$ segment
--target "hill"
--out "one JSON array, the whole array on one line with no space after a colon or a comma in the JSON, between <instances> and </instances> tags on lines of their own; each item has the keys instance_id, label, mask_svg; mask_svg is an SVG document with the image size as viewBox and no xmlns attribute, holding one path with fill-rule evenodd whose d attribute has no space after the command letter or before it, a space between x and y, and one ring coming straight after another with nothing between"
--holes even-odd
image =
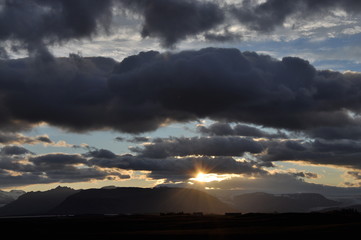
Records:
<instances>
[{"instance_id":1,"label":"hill","mask_svg":"<svg viewBox=\"0 0 361 240\"><path fill-rule=\"evenodd\" d=\"M48 191L43 192L37 191L39 192L29 192L22 195L17 199L6 205L0 209L0 216L17 216L36 215L45 214L62 202L64 199L79 191L70 188L64 187L58 187Z\"/></svg>"},{"instance_id":2,"label":"hill","mask_svg":"<svg viewBox=\"0 0 361 240\"><path fill-rule=\"evenodd\" d=\"M204 192L195 189L177 188L116 188L112 189L93 189L83 190L69 197L58 206L51 211L52 214L120 214L154 213L167 212L181 212L190 213L194 212L215 213L223 213L234 209L214 197Z\"/></svg>"},{"instance_id":3,"label":"hill","mask_svg":"<svg viewBox=\"0 0 361 240\"><path fill-rule=\"evenodd\" d=\"M20 190L12 190L8 192L0 190L0 207L1 207L15 200L20 196L24 194L25 194L25 192Z\"/></svg>"},{"instance_id":4,"label":"hill","mask_svg":"<svg viewBox=\"0 0 361 240\"><path fill-rule=\"evenodd\" d=\"M276 195L265 193L260 192L256 193L251 193L235 196L233 201L235 206L242 212L260 212L264 213L275 212L307 212L318 209L323 208L339 205L341 203L326 198L320 194L312 193L286 194Z\"/></svg>"}]
</instances>

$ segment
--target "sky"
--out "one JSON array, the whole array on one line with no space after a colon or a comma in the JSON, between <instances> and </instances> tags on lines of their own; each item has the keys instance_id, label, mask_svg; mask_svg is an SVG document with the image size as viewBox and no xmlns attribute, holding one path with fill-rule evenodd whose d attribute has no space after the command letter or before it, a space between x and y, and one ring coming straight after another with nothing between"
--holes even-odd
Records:
<instances>
[{"instance_id":1,"label":"sky","mask_svg":"<svg viewBox=\"0 0 361 240\"><path fill-rule=\"evenodd\" d=\"M47 190L59 185L77 188L98 188L111 185L133 187L178 186L214 190L261 191L273 193L316 192L327 194L361 194L361 62L361 2L356 0L165 0L51 0L0 0L0 190L21 189L27 191Z\"/></svg>"}]
</instances>

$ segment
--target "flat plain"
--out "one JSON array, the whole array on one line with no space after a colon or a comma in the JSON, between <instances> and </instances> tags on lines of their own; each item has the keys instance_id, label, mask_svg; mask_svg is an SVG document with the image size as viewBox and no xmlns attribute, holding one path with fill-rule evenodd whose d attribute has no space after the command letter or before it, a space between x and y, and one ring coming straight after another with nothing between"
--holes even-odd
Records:
<instances>
[{"instance_id":1,"label":"flat plain","mask_svg":"<svg viewBox=\"0 0 361 240\"><path fill-rule=\"evenodd\" d=\"M21 237L34 237L38 239L127 239L138 238L151 239L263 239L267 237L278 237L278 239L293 239L308 238L313 239L329 237L344 237L354 233L358 233L361 227L361 215L356 212L348 211L335 211L326 213L288 213L256 214L212 215L196 216L192 214L135 215L114 215L110 216L98 215L68 216L57 216L1 218L0 223L2 233L16 238Z\"/></svg>"}]
</instances>

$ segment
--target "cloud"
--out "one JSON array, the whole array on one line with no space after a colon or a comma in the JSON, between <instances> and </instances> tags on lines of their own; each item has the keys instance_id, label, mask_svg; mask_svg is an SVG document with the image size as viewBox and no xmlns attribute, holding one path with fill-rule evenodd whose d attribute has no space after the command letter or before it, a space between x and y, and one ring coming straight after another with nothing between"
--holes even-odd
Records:
<instances>
[{"instance_id":1,"label":"cloud","mask_svg":"<svg viewBox=\"0 0 361 240\"><path fill-rule=\"evenodd\" d=\"M51 144L53 143L47 135L43 135L32 137L26 136L22 134L18 133L8 132L1 132L0 130L0 144L6 145L7 144L20 144L18 145L27 144L32 144L30 145L37 144Z\"/></svg>"},{"instance_id":2,"label":"cloud","mask_svg":"<svg viewBox=\"0 0 361 240\"><path fill-rule=\"evenodd\" d=\"M130 148L141 157L156 158L163 158L179 156L199 155L210 156L243 156L243 154L247 152L252 153L261 153L263 150L263 146L259 143L248 138L230 137L220 137L217 136L213 137L196 137L188 138L184 137L178 138L170 138L156 139L152 142L141 147Z\"/></svg>"},{"instance_id":3,"label":"cloud","mask_svg":"<svg viewBox=\"0 0 361 240\"><path fill-rule=\"evenodd\" d=\"M194 36L212 29L223 23L225 17L224 12L217 3L194 0L159 0L155 1L149 0L120 0L121 5L142 16L144 21L141 33L142 37L152 37L159 38L163 46L167 47L171 47L178 42L185 39L190 36Z\"/></svg>"},{"instance_id":4,"label":"cloud","mask_svg":"<svg viewBox=\"0 0 361 240\"><path fill-rule=\"evenodd\" d=\"M0 155L18 155L29 154L33 154L32 152L25 148L18 146L4 146L0 151Z\"/></svg>"},{"instance_id":5,"label":"cloud","mask_svg":"<svg viewBox=\"0 0 361 240\"><path fill-rule=\"evenodd\" d=\"M100 1L94 0L81 0L77 1L55 0L50 1L38 0L23 1L19 0L0 0L0 58L8 58L7 50L15 51L26 49L31 56L37 56L46 61L53 59L48 47L60 45L75 40L90 39L95 36L116 33L120 30L130 28L139 28L133 24L139 24L141 37L158 39L163 47L173 47L181 41L191 38L202 37L209 41L227 42L242 39L242 35L246 33L249 29L257 31L257 33L270 32L284 25L289 18L294 18L299 22L304 22L315 17L335 16L334 11L341 9L349 14L360 14L361 6L357 0L345 0L339 1L325 0L321 1L301 0L290 1L276 0L268 0L260 3L256 1L228 2L213 0L209 1L199 0L107 0ZM293 27L302 29L302 25L293 24ZM347 25L344 31L351 28Z\"/></svg>"},{"instance_id":6,"label":"cloud","mask_svg":"<svg viewBox=\"0 0 361 240\"><path fill-rule=\"evenodd\" d=\"M249 52L242 53L235 49L222 49L208 48L197 51L187 51L171 54L159 54L155 52L148 52L127 58L116 67L112 76L109 80L109 84L117 95L119 102L133 106L132 111L137 114L138 118L134 119L128 114L128 120L146 128L155 128L166 121L188 121L207 117L216 120L251 123L263 126L293 130L303 130L321 127L360 126L360 121L359 117L352 117L349 113L358 111L357 99L359 94L352 89L357 89L360 76L359 74L343 74L338 72L318 71L305 60L293 57L285 57L280 61L267 56ZM147 122L139 121L143 117ZM337 99L332 96L338 95Z\"/></svg>"},{"instance_id":7,"label":"cloud","mask_svg":"<svg viewBox=\"0 0 361 240\"><path fill-rule=\"evenodd\" d=\"M361 154L359 150L359 142L350 140L334 140L336 141L314 140L305 141L297 140L290 140L286 141L268 141L265 152L266 153L258 157L263 161L288 161L286 160L303 161L314 164L327 165L336 165L359 169L361 168L360 161Z\"/></svg>"},{"instance_id":8,"label":"cloud","mask_svg":"<svg viewBox=\"0 0 361 240\"><path fill-rule=\"evenodd\" d=\"M147 176L156 179L165 179L169 181L183 181L195 176L197 172L202 171L209 173L222 173L249 174L247 175L262 173L264 172L258 164L257 162L249 161L240 162L230 157L195 157L173 158L172 157L166 158L151 158L136 156L128 154L124 155L118 155L110 158L108 154L102 157L104 150L97 150L85 155L89 157L94 156L88 160L90 165L105 168L114 168L128 170L148 171L152 172Z\"/></svg>"},{"instance_id":9,"label":"cloud","mask_svg":"<svg viewBox=\"0 0 361 240\"><path fill-rule=\"evenodd\" d=\"M350 171L346 173L351 176L355 179L357 180L361 180L361 172L355 171Z\"/></svg>"},{"instance_id":10,"label":"cloud","mask_svg":"<svg viewBox=\"0 0 361 240\"><path fill-rule=\"evenodd\" d=\"M143 52L129 57L118 63L108 58L83 58L76 55L41 64L31 59L3 60L0 65L1 102L0 107L0 128L4 131L27 128L43 122L77 132L105 129L111 129L129 133L139 133L153 130L173 122L185 122L208 118L225 122L251 123L260 126L293 131L309 132L314 137L322 137L326 134L318 129L327 128L360 127L361 119L357 114L360 110L359 93L361 73L343 73L317 70L305 60L293 57L286 57L281 60L277 60L265 55L231 49L206 48L198 51L185 51L174 53ZM248 128L239 126L235 131L252 131Z\"/></svg>"},{"instance_id":11,"label":"cloud","mask_svg":"<svg viewBox=\"0 0 361 240\"><path fill-rule=\"evenodd\" d=\"M251 29L262 32L270 32L274 30L278 27L282 27L288 18L293 17L297 19L306 18L317 15L318 17L323 16L332 15L332 11L339 9L341 9L349 13L360 13L361 5L359 1L355 0L343 0L339 1L325 0L320 1L304 0L285 1L283 0L268 0L258 4L248 0L242 2L241 6L233 5L229 5L229 10L236 19L238 19L241 24L245 25Z\"/></svg>"},{"instance_id":12,"label":"cloud","mask_svg":"<svg viewBox=\"0 0 361 240\"><path fill-rule=\"evenodd\" d=\"M25 48L32 54L49 55L47 45L49 45L66 42L75 39L89 38L96 34L99 30L108 30L112 14L111 9L112 0L105 0L101 1L93 0L65 1L61 0L46 1L40 0L30 0L26 1L16 0L2 0L0 3L1 8L0 15L0 41L11 40L15 46Z\"/></svg>"},{"instance_id":13,"label":"cloud","mask_svg":"<svg viewBox=\"0 0 361 240\"><path fill-rule=\"evenodd\" d=\"M305 132L309 137L316 138L320 138L328 140L338 139L342 140L343 139L357 140L361 139L361 128L358 126L354 126L344 125L346 126L326 127L318 127L313 129L307 130Z\"/></svg>"},{"instance_id":14,"label":"cloud","mask_svg":"<svg viewBox=\"0 0 361 240\"><path fill-rule=\"evenodd\" d=\"M0 104L1 122L0 127L4 131L13 131L17 129L23 129L42 122L42 117L47 122L54 125L73 126L70 128L81 130L85 128L90 128L98 122L99 116L96 112L104 112L104 109L100 111L111 97L107 85L106 76L111 71L115 61L111 59L103 58L82 58L76 55L72 55L68 58L60 58L50 62L39 62L31 58L12 60L1 62L0 72L1 78L0 82L2 103ZM106 126L94 126L96 128L101 128ZM23 121L20 119L28 119Z\"/></svg>"},{"instance_id":15,"label":"cloud","mask_svg":"<svg viewBox=\"0 0 361 240\"><path fill-rule=\"evenodd\" d=\"M357 194L360 189L359 187L349 188L340 187L317 184L307 182L300 178L291 174L281 173L276 174L265 174L261 176L255 178L251 178L235 177L222 181L218 182L217 181L201 184L206 187L211 188L217 188L225 190L231 190L243 192L264 192L277 194L292 193L309 193L316 192L328 196L348 194Z\"/></svg>"},{"instance_id":16,"label":"cloud","mask_svg":"<svg viewBox=\"0 0 361 240\"><path fill-rule=\"evenodd\" d=\"M119 179L118 180L131 178L128 174L123 174L121 170L148 171L148 177L154 179L164 179L168 182L184 181L194 176L200 171L209 173L228 174L243 174L249 176L255 174L264 174L265 172L260 164L254 161L238 161L231 157L193 157L175 158L171 157L165 158L152 158L130 155L118 155L106 149L94 149L84 154L75 154L53 153L38 155L20 147L4 147L0 152L0 171L3 173L1 177L0 187L44 183L53 183L60 182L64 183L77 182L83 182L93 180Z\"/></svg>"},{"instance_id":17,"label":"cloud","mask_svg":"<svg viewBox=\"0 0 361 240\"><path fill-rule=\"evenodd\" d=\"M132 143L142 143L149 142L151 138L142 136L135 136L129 139L127 139L123 137L117 137L113 140L120 142L124 142L124 141Z\"/></svg>"},{"instance_id":18,"label":"cloud","mask_svg":"<svg viewBox=\"0 0 361 240\"><path fill-rule=\"evenodd\" d=\"M131 139L127 140L128 142L135 143L142 143L149 142L150 140L150 138L148 137L136 136Z\"/></svg>"},{"instance_id":19,"label":"cloud","mask_svg":"<svg viewBox=\"0 0 361 240\"><path fill-rule=\"evenodd\" d=\"M94 166L88 166L88 160L84 156L77 154L54 153L41 155L37 155L24 148L17 146L6 146L0 150L0 187L7 187L34 184L55 183L85 182L92 180L121 179L127 179L131 177L116 170L106 169Z\"/></svg>"},{"instance_id":20,"label":"cloud","mask_svg":"<svg viewBox=\"0 0 361 240\"><path fill-rule=\"evenodd\" d=\"M116 137L115 139L114 137L114 141L121 142L125 141L127 140L123 137Z\"/></svg>"},{"instance_id":21,"label":"cloud","mask_svg":"<svg viewBox=\"0 0 361 240\"><path fill-rule=\"evenodd\" d=\"M27 144L32 145L41 144L45 146L60 147L73 147L75 148L80 146L70 144L62 140L55 142L54 141L50 139L48 135L28 136L26 136L20 133L8 132L1 132L0 130L0 145L5 145L6 148L9 145L22 145Z\"/></svg>"},{"instance_id":22,"label":"cloud","mask_svg":"<svg viewBox=\"0 0 361 240\"><path fill-rule=\"evenodd\" d=\"M318 174L310 172L298 172L294 173L291 173L296 177L307 178L312 179L319 178Z\"/></svg>"},{"instance_id":23,"label":"cloud","mask_svg":"<svg viewBox=\"0 0 361 240\"><path fill-rule=\"evenodd\" d=\"M205 135L216 136L243 136L259 138L287 138L286 134L281 132L275 133L270 133L260 129L256 127L249 126L241 124L238 124L232 127L229 123L215 122L217 123L214 123L209 126L199 126L197 127L197 131Z\"/></svg>"}]
</instances>

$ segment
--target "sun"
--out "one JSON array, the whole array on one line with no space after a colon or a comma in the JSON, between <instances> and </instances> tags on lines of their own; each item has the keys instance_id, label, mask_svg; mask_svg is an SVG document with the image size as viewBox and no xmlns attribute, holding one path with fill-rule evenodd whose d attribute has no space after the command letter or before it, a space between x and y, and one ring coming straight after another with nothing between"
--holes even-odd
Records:
<instances>
[{"instance_id":1,"label":"sun","mask_svg":"<svg viewBox=\"0 0 361 240\"><path fill-rule=\"evenodd\" d=\"M209 173L205 173L200 171L200 172L197 173L196 177L189 179L192 180L199 182L206 182L219 181L219 179L217 174Z\"/></svg>"}]
</instances>

